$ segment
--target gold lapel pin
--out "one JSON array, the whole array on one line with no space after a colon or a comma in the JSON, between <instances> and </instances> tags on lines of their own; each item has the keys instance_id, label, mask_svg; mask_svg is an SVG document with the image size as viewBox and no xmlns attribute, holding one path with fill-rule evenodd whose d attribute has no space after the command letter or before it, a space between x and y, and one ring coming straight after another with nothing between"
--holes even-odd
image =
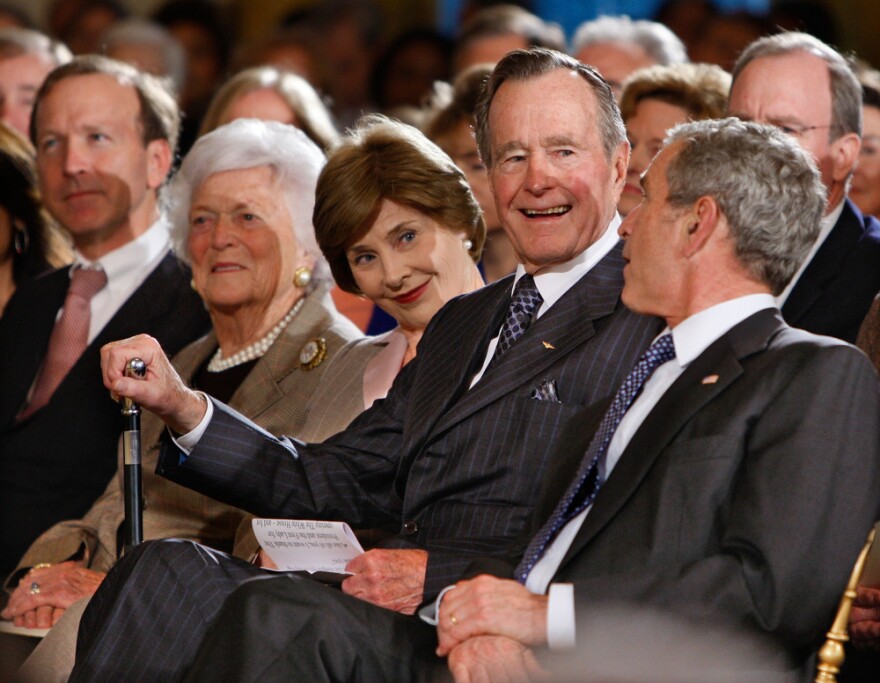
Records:
<instances>
[{"instance_id":1,"label":"gold lapel pin","mask_svg":"<svg viewBox=\"0 0 880 683\"><path fill-rule=\"evenodd\" d=\"M299 355L299 367L304 370L311 370L319 366L323 361L327 354L327 345L325 339L318 337L309 340L302 348Z\"/></svg>"},{"instance_id":2,"label":"gold lapel pin","mask_svg":"<svg viewBox=\"0 0 880 683\"><path fill-rule=\"evenodd\" d=\"M555 350L555 347L553 345L546 341L542 341L543 346L547 349L554 350Z\"/></svg>"},{"instance_id":3,"label":"gold lapel pin","mask_svg":"<svg viewBox=\"0 0 880 683\"><path fill-rule=\"evenodd\" d=\"M719 379L719 374L712 374L703 378L701 383L704 385L709 385L717 383Z\"/></svg>"}]
</instances>

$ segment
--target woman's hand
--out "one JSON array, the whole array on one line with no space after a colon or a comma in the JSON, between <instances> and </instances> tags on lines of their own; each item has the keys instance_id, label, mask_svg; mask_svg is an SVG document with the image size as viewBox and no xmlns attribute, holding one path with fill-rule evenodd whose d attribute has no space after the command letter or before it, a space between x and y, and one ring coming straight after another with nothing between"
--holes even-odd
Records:
<instances>
[{"instance_id":1,"label":"woman's hand","mask_svg":"<svg viewBox=\"0 0 880 683\"><path fill-rule=\"evenodd\" d=\"M140 335L124 340L110 343L101 348L101 364L104 383L115 399L130 398L144 408L156 414L175 432L185 434L196 428L206 413L206 404L201 395L189 389L179 376L155 339L147 335ZM146 365L145 378L130 378L125 376L125 369L128 362L136 357L142 359Z\"/></svg>"},{"instance_id":2,"label":"woman's hand","mask_svg":"<svg viewBox=\"0 0 880 683\"><path fill-rule=\"evenodd\" d=\"M106 574L81 567L77 562L68 561L57 565L34 568L24 576L11 595L7 605L0 615L4 619L13 620L16 626L28 628L50 628L58 621L68 607L79 600L93 595L104 578Z\"/></svg>"}]
</instances>

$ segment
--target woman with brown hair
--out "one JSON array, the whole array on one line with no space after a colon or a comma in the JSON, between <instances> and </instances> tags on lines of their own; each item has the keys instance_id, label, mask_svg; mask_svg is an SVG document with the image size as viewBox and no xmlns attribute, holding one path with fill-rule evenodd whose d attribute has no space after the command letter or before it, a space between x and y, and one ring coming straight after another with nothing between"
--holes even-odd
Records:
<instances>
[{"instance_id":1,"label":"woman with brown hair","mask_svg":"<svg viewBox=\"0 0 880 683\"><path fill-rule=\"evenodd\" d=\"M26 141L6 125L0 123L0 316L18 284L51 269L70 262L72 255L70 248L48 214L43 208L37 187L33 151Z\"/></svg>"}]
</instances>

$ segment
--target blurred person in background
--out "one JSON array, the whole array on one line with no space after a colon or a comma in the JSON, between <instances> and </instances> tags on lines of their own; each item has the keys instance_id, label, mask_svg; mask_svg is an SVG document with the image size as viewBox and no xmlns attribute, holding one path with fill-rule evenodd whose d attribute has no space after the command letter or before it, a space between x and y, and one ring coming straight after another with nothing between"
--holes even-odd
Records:
<instances>
[{"instance_id":1,"label":"blurred person in background","mask_svg":"<svg viewBox=\"0 0 880 683\"><path fill-rule=\"evenodd\" d=\"M455 75L473 65L487 63L496 63L512 50L527 48L533 46L544 47L565 52L565 36L559 24L548 22L517 5L499 4L477 12L462 25L456 44L453 66Z\"/></svg>"},{"instance_id":2,"label":"blurred person in background","mask_svg":"<svg viewBox=\"0 0 880 683\"><path fill-rule=\"evenodd\" d=\"M624 80L637 69L653 65L666 65L688 62L687 51L680 39L666 27L656 22L645 20L634 21L625 16L604 16L583 23L577 28L572 43L571 54L584 63L594 66L609 83L619 101Z\"/></svg>"},{"instance_id":3,"label":"blurred person in background","mask_svg":"<svg viewBox=\"0 0 880 683\"><path fill-rule=\"evenodd\" d=\"M4 124L0 123L0 316L18 284L70 262L72 253L67 241L61 235L54 221L44 209L37 186L34 153L29 143Z\"/></svg>"},{"instance_id":4,"label":"blurred person in background","mask_svg":"<svg viewBox=\"0 0 880 683\"><path fill-rule=\"evenodd\" d=\"M518 260L508 237L501 225L489 183L488 174L478 152L474 131L476 106L484 83L493 70L493 64L472 66L460 74L452 84L438 83L428 109L425 129L426 135L441 147L464 173L473 192L483 211L487 233L481 261L481 267L487 283L491 283L515 271Z\"/></svg>"},{"instance_id":5,"label":"blurred person in background","mask_svg":"<svg viewBox=\"0 0 880 683\"><path fill-rule=\"evenodd\" d=\"M862 79L862 113L863 117L862 142L857 165L853 173L849 196L862 213L876 216L880 215L880 75L872 80Z\"/></svg>"},{"instance_id":6,"label":"blurred person in background","mask_svg":"<svg viewBox=\"0 0 880 683\"><path fill-rule=\"evenodd\" d=\"M371 79L372 98L382 112L394 114L396 110L406 107L411 108L419 107L430 93L434 82L449 80L451 67L452 41L432 30L419 29L402 34L386 48L376 62Z\"/></svg>"},{"instance_id":7,"label":"blurred person in background","mask_svg":"<svg viewBox=\"0 0 880 683\"><path fill-rule=\"evenodd\" d=\"M187 75L186 53L179 41L167 30L157 23L141 19L126 19L113 24L103 35L101 40L105 56L133 65L141 71L160 77L169 79L177 99L185 87Z\"/></svg>"},{"instance_id":8,"label":"blurred person in background","mask_svg":"<svg viewBox=\"0 0 880 683\"><path fill-rule=\"evenodd\" d=\"M620 106L631 148L626 182L617 208L624 217L642 201L641 175L646 171L651 161L662 146L668 130L682 122L723 117L726 110L731 75L714 65L684 63L665 66L655 66L635 71L624 83Z\"/></svg>"},{"instance_id":9,"label":"blurred person in background","mask_svg":"<svg viewBox=\"0 0 880 683\"><path fill-rule=\"evenodd\" d=\"M71 13L65 15L66 21L54 34L71 49L74 55L97 54L103 54L102 37L113 24L128 18L130 14L125 6L115 0L79 0Z\"/></svg>"},{"instance_id":10,"label":"blurred person in background","mask_svg":"<svg viewBox=\"0 0 880 683\"><path fill-rule=\"evenodd\" d=\"M31 114L38 90L49 73L55 68L70 61L73 56L66 46L41 33L27 29L13 28L0 29L0 120L14 129L24 137L28 137Z\"/></svg>"}]
</instances>

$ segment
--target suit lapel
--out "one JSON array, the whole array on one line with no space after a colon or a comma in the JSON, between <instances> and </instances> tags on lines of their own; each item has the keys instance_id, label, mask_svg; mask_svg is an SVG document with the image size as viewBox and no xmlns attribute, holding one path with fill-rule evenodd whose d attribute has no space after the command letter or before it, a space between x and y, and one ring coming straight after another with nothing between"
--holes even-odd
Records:
<instances>
[{"instance_id":1,"label":"suit lapel","mask_svg":"<svg viewBox=\"0 0 880 683\"><path fill-rule=\"evenodd\" d=\"M775 309L765 309L749 317L720 338L694 360L666 392L641 425L627 446L608 480L600 490L595 502L562 562L560 569L610 522L636 491L658 457L693 416L727 389L744 372L740 360L766 348L772 337L785 326ZM717 375L717 381L704 384L703 379L711 375Z\"/></svg>"},{"instance_id":2,"label":"suit lapel","mask_svg":"<svg viewBox=\"0 0 880 683\"><path fill-rule=\"evenodd\" d=\"M595 321L612 313L617 305L622 287L622 258L620 253L622 246L618 246L568 290L546 314L542 315L477 384L471 389L437 423L436 431L443 431L467 418L475 412L540 376L543 372L577 349L595 334ZM497 333L506 312L506 303L500 321L492 330L486 343Z\"/></svg>"},{"instance_id":3,"label":"suit lapel","mask_svg":"<svg viewBox=\"0 0 880 683\"><path fill-rule=\"evenodd\" d=\"M849 200L845 200L843 211L835 225L800 277L783 306L782 311L785 319L794 326L810 309L821 296L827 284L838 277L842 270L849 254L858 243L863 233L863 226L859 216Z\"/></svg>"}]
</instances>

